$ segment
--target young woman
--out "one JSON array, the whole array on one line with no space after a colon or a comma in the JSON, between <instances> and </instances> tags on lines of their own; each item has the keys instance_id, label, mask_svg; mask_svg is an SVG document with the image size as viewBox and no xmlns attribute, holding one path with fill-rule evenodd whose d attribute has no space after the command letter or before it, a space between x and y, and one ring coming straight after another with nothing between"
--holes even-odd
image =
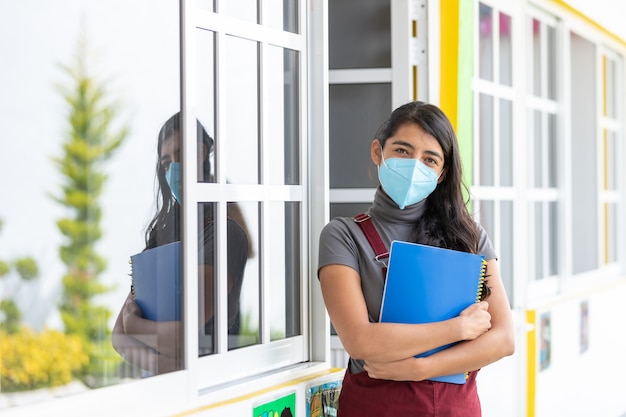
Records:
<instances>
[{"instance_id":1,"label":"young woman","mask_svg":"<svg viewBox=\"0 0 626 417\"><path fill-rule=\"evenodd\" d=\"M152 374L168 372L182 368L181 346L181 325L180 321L157 322L143 318L140 308L129 293L114 325L112 341L114 348L128 361ZM146 250L180 240L181 204L181 166L180 113L175 113L161 128L158 137L156 170L160 199L155 216L149 224L146 233ZM230 203L227 207L227 253L229 334L237 334L239 329L239 302L245 266L250 253L247 230L238 206ZM204 280L204 293L201 302L204 306L204 334L213 336L214 236L214 205L206 202L199 207L199 251L198 256L200 280ZM212 183L210 156L213 146L213 141L201 124L197 121L198 167L198 180Z\"/></svg>"},{"instance_id":2,"label":"young woman","mask_svg":"<svg viewBox=\"0 0 626 417\"><path fill-rule=\"evenodd\" d=\"M427 416L474 417L482 415L476 387L476 374L480 368L514 353L514 331L508 299L501 278L494 250L484 229L471 218L463 199L461 165L456 137L449 121L438 107L420 102L411 102L396 109L381 127L371 145L371 158L378 167L378 175L381 184L367 213L386 247L394 240L414 242L484 255L487 265L487 286L484 300L465 309L458 317L440 322L424 324L378 323L384 284L384 273L364 232L353 218L335 218L323 229L320 239L318 275L325 303L332 323L350 357L339 400L338 417L365 416ZM470 372L465 385L431 381L432 377ZM461 342L427 357L415 358L419 354L455 342ZM436 280L436 265L432 270Z\"/></svg>"}]
</instances>

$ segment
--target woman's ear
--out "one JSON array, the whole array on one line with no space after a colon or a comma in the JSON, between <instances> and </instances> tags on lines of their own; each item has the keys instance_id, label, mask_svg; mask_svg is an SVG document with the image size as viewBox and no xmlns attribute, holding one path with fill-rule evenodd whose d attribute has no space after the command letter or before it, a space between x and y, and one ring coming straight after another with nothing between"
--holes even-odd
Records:
<instances>
[{"instance_id":1,"label":"woman's ear","mask_svg":"<svg viewBox=\"0 0 626 417\"><path fill-rule=\"evenodd\" d=\"M382 148L381 143L379 139L374 139L371 144L371 157L376 166L380 166L380 165L382 161Z\"/></svg>"}]
</instances>

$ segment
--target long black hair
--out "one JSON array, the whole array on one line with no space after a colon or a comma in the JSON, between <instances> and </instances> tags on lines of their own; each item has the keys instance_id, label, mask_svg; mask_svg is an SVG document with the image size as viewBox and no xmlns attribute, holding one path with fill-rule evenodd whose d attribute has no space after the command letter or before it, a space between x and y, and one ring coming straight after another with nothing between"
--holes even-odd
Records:
<instances>
[{"instance_id":1,"label":"long black hair","mask_svg":"<svg viewBox=\"0 0 626 417\"><path fill-rule=\"evenodd\" d=\"M441 247L474 253L478 251L478 234L476 226L467 209L466 203L463 199L462 169L456 136L449 120L437 106L418 101L405 104L394 110L388 120L383 123L376 136L383 147L387 139L395 134L400 127L407 124L416 124L438 141L444 153L443 179L432 193L427 197L425 213L416 223L413 237L416 242Z\"/></svg>"},{"instance_id":2,"label":"long black hair","mask_svg":"<svg viewBox=\"0 0 626 417\"><path fill-rule=\"evenodd\" d=\"M158 135L157 147L156 176L158 183L158 192L160 199L157 196L157 212L153 218L147 226L145 238L146 242L146 248L151 248L176 241L180 240L180 228L179 219L180 205L174 198L165 178L165 169L161 163L161 154L163 142L181 131L181 117L180 112L177 112L166 121L161 128ZM203 162L203 177L201 181L210 181L211 175L211 165L209 156L213 150L214 140L206 131L200 122L197 120L197 135L198 143L205 144L207 155Z\"/></svg>"},{"instance_id":3,"label":"long black hair","mask_svg":"<svg viewBox=\"0 0 626 417\"><path fill-rule=\"evenodd\" d=\"M447 116L436 106L418 101L414 101L398 107L380 127L376 136L383 148L387 139L395 134L400 127L407 124L416 124L438 141L444 153L444 164L443 179L431 194L427 197L425 211L415 225L412 238L417 243L474 253L478 253L478 231L477 226L467 208L467 203L463 198L463 189L468 190L462 179L462 166L458 146L458 142L453 128ZM489 289L484 283L483 288L483 296L489 295Z\"/></svg>"}]
</instances>

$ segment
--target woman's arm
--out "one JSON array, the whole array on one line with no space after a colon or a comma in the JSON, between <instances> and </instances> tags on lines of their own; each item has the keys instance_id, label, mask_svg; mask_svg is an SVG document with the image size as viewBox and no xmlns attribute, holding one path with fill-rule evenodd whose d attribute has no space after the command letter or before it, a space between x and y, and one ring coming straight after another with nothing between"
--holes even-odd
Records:
<instances>
[{"instance_id":1,"label":"woman's arm","mask_svg":"<svg viewBox=\"0 0 626 417\"><path fill-rule=\"evenodd\" d=\"M371 378L402 380L419 380L476 370L514 353L515 338L513 321L508 300L500 274L497 259L489 260L487 267L488 285L491 289L491 293L487 299L491 316L491 329L474 340L463 342L425 358L414 358L410 356L403 360L390 363L382 363L382 361L370 361L366 363L365 368Z\"/></svg>"},{"instance_id":2,"label":"woman's arm","mask_svg":"<svg viewBox=\"0 0 626 417\"><path fill-rule=\"evenodd\" d=\"M461 316L437 323L417 324L370 323L368 319L368 311L362 291L358 272L348 266L333 264L320 268L319 277L325 304L331 320L346 350L352 358L383 362L394 361L407 358L440 346L462 340L473 340L491 327L487 301L470 306Z\"/></svg>"},{"instance_id":3,"label":"woman's arm","mask_svg":"<svg viewBox=\"0 0 626 417\"><path fill-rule=\"evenodd\" d=\"M160 322L144 319L141 315L141 311L138 305L134 302L130 293L129 293L119 314L113 330L113 343L115 348L124 344L129 345L149 347L160 353L175 358L180 356L181 343L180 340L180 321L174 321ZM138 345L128 341L131 337Z\"/></svg>"},{"instance_id":4,"label":"woman's arm","mask_svg":"<svg viewBox=\"0 0 626 417\"><path fill-rule=\"evenodd\" d=\"M134 310L135 306L130 305L134 303L130 294L129 294L115 322L112 333L112 344L116 351L127 361L140 368L156 374L168 372L180 369L179 361L176 357L168 356L147 345L134 335L126 333L124 327L124 315L129 313L129 309Z\"/></svg>"}]
</instances>

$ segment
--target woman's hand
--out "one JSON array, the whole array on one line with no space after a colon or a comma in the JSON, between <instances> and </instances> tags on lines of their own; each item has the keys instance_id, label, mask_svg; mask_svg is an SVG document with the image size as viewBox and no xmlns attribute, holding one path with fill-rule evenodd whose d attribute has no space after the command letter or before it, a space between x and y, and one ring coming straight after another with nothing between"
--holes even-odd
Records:
<instances>
[{"instance_id":1,"label":"woman's hand","mask_svg":"<svg viewBox=\"0 0 626 417\"><path fill-rule=\"evenodd\" d=\"M421 358L416 358L412 357L403 360L388 362L383 362L365 361L364 368L370 378L379 379L401 381L421 381L427 377L423 376L420 367Z\"/></svg>"},{"instance_id":2,"label":"woman's hand","mask_svg":"<svg viewBox=\"0 0 626 417\"><path fill-rule=\"evenodd\" d=\"M125 302L122 308L122 321L125 334L130 334L137 333L137 329L142 326L140 320L143 320L142 313L141 309L135 301L130 297L128 297Z\"/></svg>"},{"instance_id":3,"label":"woman's hand","mask_svg":"<svg viewBox=\"0 0 626 417\"><path fill-rule=\"evenodd\" d=\"M462 334L463 336L461 340L472 340L477 338L486 332L491 328L491 316L488 310L489 306L488 301L483 301L471 305L461 312L459 316L462 320Z\"/></svg>"}]
</instances>

